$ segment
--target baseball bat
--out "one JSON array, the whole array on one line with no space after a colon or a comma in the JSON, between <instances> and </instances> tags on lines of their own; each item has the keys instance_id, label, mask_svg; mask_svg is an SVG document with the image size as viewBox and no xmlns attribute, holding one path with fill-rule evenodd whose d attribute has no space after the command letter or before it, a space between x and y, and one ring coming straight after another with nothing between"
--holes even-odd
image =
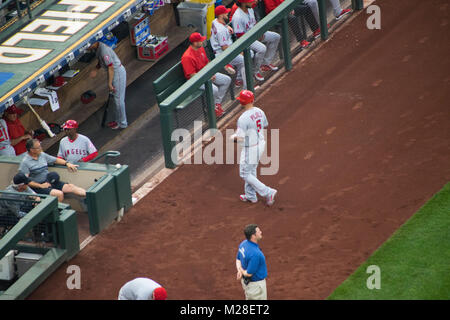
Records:
<instances>
[{"instance_id":1,"label":"baseball bat","mask_svg":"<svg viewBox=\"0 0 450 320\"><path fill-rule=\"evenodd\" d=\"M45 129L49 136L49 137L53 138L55 135L51 130L45 121L41 119L41 118L31 105L29 103L27 95L26 97L25 95L24 100L27 104L36 117L40 123L43 129Z\"/></svg>"},{"instance_id":2,"label":"baseball bat","mask_svg":"<svg viewBox=\"0 0 450 320\"><path fill-rule=\"evenodd\" d=\"M108 98L104 105L105 110L104 111L101 124L101 127L105 127L105 123L107 118L108 111L110 99L112 95L111 91L108 96Z\"/></svg>"}]
</instances>

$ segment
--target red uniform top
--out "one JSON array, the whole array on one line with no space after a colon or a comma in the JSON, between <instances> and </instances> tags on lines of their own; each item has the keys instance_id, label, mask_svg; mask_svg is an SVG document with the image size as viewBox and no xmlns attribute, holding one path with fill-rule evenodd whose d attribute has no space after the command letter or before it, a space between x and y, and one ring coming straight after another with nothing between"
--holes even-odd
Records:
<instances>
[{"instance_id":1,"label":"red uniform top","mask_svg":"<svg viewBox=\"0 0 450 320\"><path fill-rule=\"evenodd\" d=\"M189 79L194 73L198 73L204 66L208 64L209 60L207 56L204 48L202 47L196 50L193 49L191 45L184 53L181 59L181 62L186 79Z\"/></svg>"},{"instance_id":2,"label":"red uniform top","mask_svg":"<svg viewBox=\"0 0 450 320\"><path fill-rule=\"evenodd\" d=\"M234 3L231 9L231 11L229 15L229 19L230 21L232 20L232 16L233 16L238 7L236 4L237 3Z\"/></svg>"},{"instance_id":3,"label":"red uniform top","mask_svg":"<svg viewBox=\"0 0 450 320\"><path fill-rule=\"evenodd\" d=\"M285 0L264 0L264 2L266 14L268 14L272 11L284 1Z\"/></svg>"},{"instance_id":4,"label":"red uniform top","mask_svg":"<svg viewBox=\"0 0 450 320\"><path fill-rule=\"evenodd\" d=\"M9 136L11 140L16 139L24 135L26 130L22 124L19 119L17 119L13 122L9 121L6 117L5 120L7 124ZM26 148L26 140L22 140L14 146L13 147L15 150L16 155L19 155L27 151Z\"/></svg>"}]
</instances>

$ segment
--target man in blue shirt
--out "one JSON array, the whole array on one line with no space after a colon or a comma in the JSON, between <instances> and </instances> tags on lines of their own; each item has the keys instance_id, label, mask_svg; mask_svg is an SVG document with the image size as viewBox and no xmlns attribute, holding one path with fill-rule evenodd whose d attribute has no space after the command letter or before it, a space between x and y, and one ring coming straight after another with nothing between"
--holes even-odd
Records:
<instances>
[{"instance_id":1,"label":"man in blue shirt","mask_svg":"<svg viewBox=\"0 0 450 320\"><path fill-rule=\"evenodd\" d=\"M262 230L255 224L250 224L245 227L244 232L246 239L240 243L236 259L237 279L241 281L245 294L246 300L267 300L267 292L266 285L267 269L265 257L258 245L258 241L262 239Z\"/></svg>"}]
</instances>

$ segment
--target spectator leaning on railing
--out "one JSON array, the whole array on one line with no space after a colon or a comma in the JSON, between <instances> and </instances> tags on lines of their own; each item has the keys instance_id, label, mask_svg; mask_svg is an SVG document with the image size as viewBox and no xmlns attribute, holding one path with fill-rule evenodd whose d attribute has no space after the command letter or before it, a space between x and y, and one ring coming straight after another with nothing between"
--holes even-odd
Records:
<instances>
[{"instance_id":1,"label":"spectator leaning on railing","mask_svg":"<svg viewBox=\"0 0 450 320\"><path fill-rule=\"evenodd\" d=\"M197 73L205 66L209 63L209 60L204 49L203 44L206 38L196 31L190 35L189 39L191 44L181 57L181 62L186 79L189 79ZM220 117L224 112L221 105L222 101L231 82L231 78L228 76L217 72L211 79L213 83L213 92L215 103L215 112L217 117ZM204 90L204 84L200 88Z\"/></svg>"},{"instance_id":2,"label":"spectator leaning on railing","mask_svg":"<svg viewBox=\"0 0 450 320\"><path fill-rule=\"evenodd\" d=\"M210 43L215 55L219 54L226 50L233 42L232 37L233 29L227 25L228 21L228 15L231 10L222 5L221 5L217 7L216 6L215 11L216 19L212 22ZM239 53L229 64L237 70L237 74L235 84L238 88L242 86L246 88L245 68L243 55Z\"/></svg>"},{"instance_id":3,"label":"spectator leaning on railing","mask_svg":"<svg viewBox=\"0 0 450 320\"><path fill-rule=\"evenodd\" d=\"M261 38L261 42L257 40L250 45L250 49L255 53L254 60L254 76L256 80L263 81L264 79L259 71L274 71L279 69L271 63L275 56L280 39L281 38L279 34L271 31L266 31ZM256 20L254 12L252 8L254 1L252 0L241 0L237 3L238 7L235 12L232 19L232 26L235 33L238 38L240 37L250 30L256 24Z\"/></svg>"}]
</instances>

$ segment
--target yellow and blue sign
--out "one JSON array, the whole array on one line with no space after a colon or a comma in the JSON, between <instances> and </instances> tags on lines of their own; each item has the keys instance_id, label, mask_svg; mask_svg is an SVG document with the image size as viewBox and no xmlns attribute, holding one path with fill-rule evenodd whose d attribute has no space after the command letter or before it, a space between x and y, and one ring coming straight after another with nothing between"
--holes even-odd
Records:
<instances>
[{"instance_id":1,"label":"yellow and blue sign","mask_svg":"<svg viewBox=\"0 0 450 320\"><path fill-rule=\"evenodd\" d=\"M122 21L126 20L147 2L143 0L110 0L106 1L98 0L93 1L87 0L60 0L49 7L36 18L6 39L0 43L0 112L12 104L17 102L72 60L83 54L91 44L101 39Z\"/></svg>"}]
</instances>

